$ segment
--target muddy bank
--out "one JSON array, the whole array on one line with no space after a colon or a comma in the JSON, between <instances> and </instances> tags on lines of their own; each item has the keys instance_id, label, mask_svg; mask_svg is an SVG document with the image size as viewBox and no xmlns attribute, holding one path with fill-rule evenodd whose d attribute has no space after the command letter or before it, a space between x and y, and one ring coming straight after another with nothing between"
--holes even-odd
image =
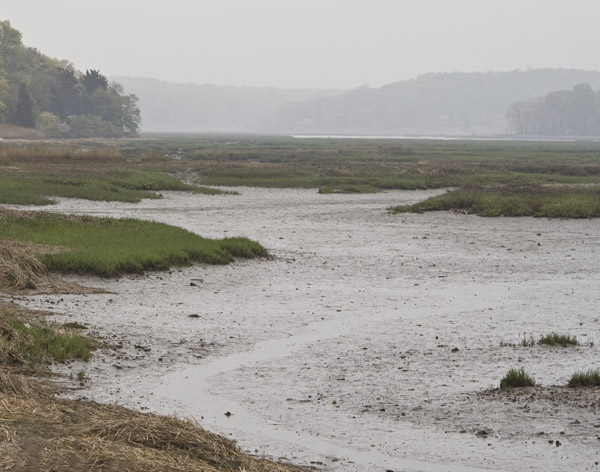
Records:
<instances>
[{"instance_id":1,"label":"muddy bank","mask_svg":"<svg viewBox=\"0 0 600 472\"><path fill-rule=\"evenodd\" d=\"M240 196L214 197L167 194L165 199L133 205L64 201L49 210L147 218L179 225L209 237L246 236L259 241L276 256L272 261L243 262L223 267L195 267L111 281L84 281L116 294L31 297L20 301L28 305L64 313L69 320L80 322L121 347L114 353L96 359L88 369L92 380L83 396L154 411L198 418L209 429L233 435L245 449L333 470L595 470L599 456L597 391L587 391L579 402L575 391L558 388L510 397L486 392L512 367L525 367L543 386L563 385L574 371L598 367L599 322L600 274L597 266L600 229L596 220L567 221L524 218L489 219L449 213L391 216L384 208L425 198L433 192L389 192L372 195L318 195L315 191L243 189ZM583 345L574 348L520 347L522 336L537 336L552 330L577 336Z\"/></svg>"}]
</instances>

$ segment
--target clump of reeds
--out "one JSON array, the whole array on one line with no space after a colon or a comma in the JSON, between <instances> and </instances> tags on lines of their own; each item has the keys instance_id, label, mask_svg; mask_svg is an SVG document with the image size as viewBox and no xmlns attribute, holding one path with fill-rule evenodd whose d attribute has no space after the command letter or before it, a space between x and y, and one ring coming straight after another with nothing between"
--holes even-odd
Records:
<instances>
[{"instance_id":1,"label":"clump of reeds","mask_svg":"<svg viewBox=\"0 0 600 472\"><path fill-rule=\"evenodd\" d=\"M593 370L589 370L586 372L577 372L572 375L568 383L568 387L600 387L600 369L595 369Z\"/></svg>"},{"instance_id":2,"label":"clump of reeds","mask_svg":"<svg viewBox=\"0 0 600 472\"><path fill-rule=\"evenodd\" d=\"M561 334L555 332L551 332L551 333L544 335L538 340L538 344L554 346L559 345L563 347L580 345L576 337L576 336Z\"/></svg>"},{"instance_id":3,"label":"clump of reeds","mask_svg":"<svg viewBox=\"0 0 600 472\"><path fill-rule=\"evenodd\" d=\"M501 381L500 384L500 388L516 388L531 387L536 386L535 381L525 372L524 368L517 369L511 368L509 371Z\"/></svg>"}]
</instances>

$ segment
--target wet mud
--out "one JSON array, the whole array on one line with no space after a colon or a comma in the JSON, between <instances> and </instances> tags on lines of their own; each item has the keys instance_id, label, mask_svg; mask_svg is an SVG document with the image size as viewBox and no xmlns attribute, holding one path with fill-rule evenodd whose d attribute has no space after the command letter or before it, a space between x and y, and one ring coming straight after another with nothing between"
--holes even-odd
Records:
<instances>
[{"instance_id":1,"label":"wet mud","mask_svg":"<svg viewBox=\"0 0 600 472\"><path fill-rule=\"evenodd\" d=\"M101 352L89 365L58 366L65 371L85 369L91 379L78 395L155 412L197 418L206 428L234 437L248 451L327 471L600 470L600 391L564 388L572 372L599 367L600 313L599 221L595 220L554 220L527 218L486 218L445 212L422 214L390 215L384 210L391 205L415 202L436 192L390 192L368 195L320 195L313 190L239 189L239 196L210 196L167 193L164 198L134 205L63 200L49 210L116 217L132 216L175 224L208 237L246 236L261 242L274 255L272 260L246 261L227 266L198 266L115 280L71 280L112 293L15 298L21 304L58 313L57 321L82 323L116 349ZM511 367L524 367L542 387L499 392L499 381ZM523 337L537 337L551 331L578 336L580 347L520 346Z\"/></svg>"}]
</instances>

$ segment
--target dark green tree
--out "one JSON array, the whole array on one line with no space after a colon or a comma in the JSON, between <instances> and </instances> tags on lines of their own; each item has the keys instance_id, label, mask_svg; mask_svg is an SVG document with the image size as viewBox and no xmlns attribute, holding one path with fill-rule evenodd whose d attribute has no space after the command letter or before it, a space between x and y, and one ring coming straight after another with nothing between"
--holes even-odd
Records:
<instances>
[{"instance_id":1,"label":"dark green tree","mask_svg":"<svg viewBox=\"0 0 600 472\"><path fill-rule=\"evenodd\" d=\"M74 116L82 112L82 102L83 88L77 76L75 69L69 64L55 69L52 74L51 81L49 89L50 93L51 112L61 118L63 122L67 120L69 116Z\"/></svg>"},{"instance_id":2,"label":"dark green tree","mask_svg":"<svg viewBox=\"0 0 600 472\"><path fill-rule=\"evenodd\" d=\"M88 95L92 95L97 89L107 89L108 85L108 80L105 76L101 74L99 70L86 70L86 72L82 79L82 82L86 92Z\"/></svg>"},{"instance_id":3,"label":"dark green tree","mask_svg":"<svg viewBox=\"0 0 600 472\"><path fill-rule=\"evenodd\" d=\"M21 84L19 87L17 105L13 122L18 125L29 128L35 128L35 118L34 103L25 85Z\"/></svg>"}]
</instances>

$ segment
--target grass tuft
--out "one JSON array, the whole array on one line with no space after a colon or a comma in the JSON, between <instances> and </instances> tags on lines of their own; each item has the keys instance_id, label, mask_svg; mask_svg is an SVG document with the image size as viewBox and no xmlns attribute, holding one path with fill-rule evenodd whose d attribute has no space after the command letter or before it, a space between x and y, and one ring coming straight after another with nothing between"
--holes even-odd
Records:
<instances>
[{"instance_id":1,"label":"grass tuft","mask_svg":"<svg viewBox=\"0 0 600 472\"><path fill-rule=\"evenodd\" d=\"M511 368L509 371L501 381L500 384L500 388L513 388L532 387L536 385L535 381L525 372L524 368L518 369Z\"/></svg>"},{"instance_id":2,"label":"grass tuft","mask_svg":"<svg viewBox=\"0 0 600 472\"><path fill-rule=\"evenodd\" d=\"M579 345L578 339L574 336L560 334L553 332L548 334L544 335L539 339L538 344L548 345L553 346L559 345L563 347L566 347L570 345Z\"/></svg>"},{"instance_id":3,"label":"grass tuft","mask_svg":"<svg viewBox=\"0 0 600 472\"><path fill-rule=\"evenodd\" d=\"M535 345L536 344L534 339L533 336L530 335L528 339L524 334L522 341L521 339L521 341L520 345L524 347L531 347Z\"/></svg>"},{"instance_id":4,"label":"grass tuft","mask_svg":"<svg viewBox=\"0 0 600 472\"><path fill-rule=\"evenodd\" d=\"M567 387L600 387L600 369L596 369L594 370L589 370L586 372L578 372L572 375L568 383Z\"/></svg>"}]
</instances>

